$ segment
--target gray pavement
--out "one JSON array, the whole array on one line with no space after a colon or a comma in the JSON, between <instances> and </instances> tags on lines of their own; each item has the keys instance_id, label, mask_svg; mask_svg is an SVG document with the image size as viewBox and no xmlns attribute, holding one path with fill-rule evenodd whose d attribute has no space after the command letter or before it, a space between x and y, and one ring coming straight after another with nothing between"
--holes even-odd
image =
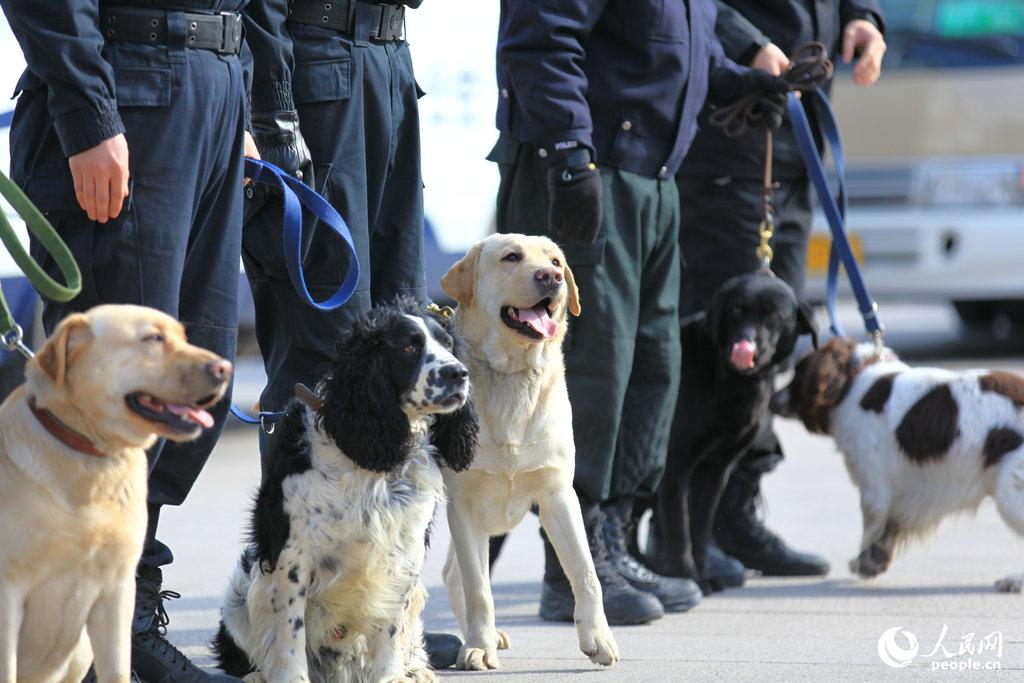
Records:
<instances>
[{"instance_id":1,"label":"gray pavement","mask_svg":"<svg viewBox=\"0 0 1024 683\"><path fill-rule=\"evenodd\" d=\"M855 491L830 440L808 435L798 423L780 422L780 430L789 458L765 482L768 524L796 547L823 553L833 564L833 572L824 579L749 579L746 587L715 595L688 614L669 616L649 626L614 628L623 659L609 671L592 666L578 650L573 626L543 623L537 616L542 560L536 520L530 517L511 535L493 577L498 624L511 635L512 648L501 653L502 669L482 674L445 672L447 678L472 681L508 676L517 681L605 680L652 681L861 681L976 677L1024 680L1024 596L996 594L991 587L995 578L1024 570L1023 543L1006 528L989 501L976 514L948 521L930 542L909 546L886 575L871 581L854 580L845 566L858 545L860 518ZM160 537L174 549L177 561L167 569L165 585L185 596L169 605L172 640L203 664L210 664L206 645L216 625L221 592L238 554L247 510L260 473L255 433L251 428L234 428L226 434L185 506L162 514ZM1019 340L994 343L962 336L945 311L911 308L888 311L892 342L898 351L933 359L921 362L952 367L985 366L1024 372ZM423 574L431 596L425 617L428 629L458 632L439 576L449 539L442 512ZM917 654L905 669L888 667L879 656L879 638L897 626L901 631L889 642L888 652L897 659L916 640ZM1002 670L933 671L933 666L995 666ZM982 643L1001 644L1001 652L978 650ZM258 387L258 380L250 377L239 385Z\"/></svg>"}]
</instances>

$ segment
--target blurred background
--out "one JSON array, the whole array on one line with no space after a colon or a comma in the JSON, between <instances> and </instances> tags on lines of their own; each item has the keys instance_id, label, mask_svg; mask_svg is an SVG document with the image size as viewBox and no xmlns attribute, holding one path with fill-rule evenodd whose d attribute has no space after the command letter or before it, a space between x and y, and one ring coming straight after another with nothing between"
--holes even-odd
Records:
<instances>
[{"instance_id":1,"label":"blurred background","mask_svg":"<svg viewBox=\"0 0 1024 683\"><path fill-rule=\"evenodd\" d=\"M873 88L855 93L848 71L840 68L833 92L847 151L850 212L848 223L855 249L890 332L890 344L910 356L979 356L1019 354L1024 327L1024 3L1020 0L881 0L887 19L887 52L880 81ZM441 275L472 243L493 230L497 169L484 159L494 141L494 47L499 4L493 0L435 0L409 15L408 28L419 83L427 94L421 101L426 212L427 278L433 297L443 299L438 283ZM829 238L824 221L818 219L808 254L809 294L823 297ZM0 24L0 91L11 93L25 63L5 21ZM0 254L0 280L13 307L30 310L34 296L5 252ZM252 306L244 276L239 275L243 357L256 354L251 340ZM8 133L0 130L0 168L8 168ZM475 28L450 41L451 30L470 18ZM259 364L253 361L252 372L239 377L259 388ZM14 101L0 107L0 125L7 126ZM855 311L845 309L849 331L860 331Z\"/></svg>"}]
</instances>

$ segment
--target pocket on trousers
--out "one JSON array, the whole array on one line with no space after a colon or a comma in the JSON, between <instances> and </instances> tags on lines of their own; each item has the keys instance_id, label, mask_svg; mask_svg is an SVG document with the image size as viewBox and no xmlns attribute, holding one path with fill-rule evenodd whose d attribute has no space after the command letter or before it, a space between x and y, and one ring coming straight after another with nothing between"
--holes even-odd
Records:
<instances>
[{"instance_id":1,"label":"pocket on trousers","mask_svg":"<svg viewBox=\"0 0 1024 683\"><path fill-rule=\"evenodd\" d=\"M569 267L573 269L588 266L593 266L603 262L607 239L603 234L597 238L592 244L570 243L562 245L562 249Z\"/></svg>"},{"instance_id":2,"label":"pocket on trousers","mask_svg":"<svg viewBox=\"0 0 1024 683\"><path fill-rule=\"evenodd\" d=\"M116 67L114 71L115 79L115 95L119 107L160 107L169 106L171 101L171 72L169 68L127 67Z\"/></svg>"},{"instance_id":3,"label":"pocket on trousers","mask_svg":"<svg viewBox=\"0 0 1024 683\"><path fill-rule=\"evenodd\" d=\"M296 64L292 79L293 98L296 104L335 101L347 99L351 96L352 64L351 58L329 60Z\"/></svg>"}]
</instances>

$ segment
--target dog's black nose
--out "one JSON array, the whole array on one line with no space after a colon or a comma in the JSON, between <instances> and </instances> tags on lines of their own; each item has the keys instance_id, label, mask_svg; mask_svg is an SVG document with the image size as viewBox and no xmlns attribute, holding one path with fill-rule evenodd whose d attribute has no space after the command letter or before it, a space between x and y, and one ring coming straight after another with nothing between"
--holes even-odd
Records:
<instances>
[{"instance_id":1,"label":"dog's black nose","mask_svg":"<svg viewBox=\"0 0 1024 683\"><path fill-rule=\"evenodd\" d=\"M233 366L231 362L223 359L219 359L214 361L209 362L206 366L207 371L215 380L222 381L229 379L231 377L233 370Z\"/></svg>"},{"instance_id":2,"label":"dog's black nose","mask_svg":"<svg viewBox=\"0 0 1024 683\"><path fill-rule=\"evenodd\" d=\"M442 379L449 383L463 382L468 376L468 370L460 364L449 364L441 368L440 373Z\"/></svg>"},{"instance_id":3,"label":"dog's black nose","mask_svg":"<svg viewBox=\"0 0 1024 683\"><path fill-rule=\"evenodd\" d=\"M560 285L563 280L563 274L559 269L552 267L539 268L535 273L535 279L539 281L540 283L549 287L555 287Z\"/></svg>"}]
</instances>

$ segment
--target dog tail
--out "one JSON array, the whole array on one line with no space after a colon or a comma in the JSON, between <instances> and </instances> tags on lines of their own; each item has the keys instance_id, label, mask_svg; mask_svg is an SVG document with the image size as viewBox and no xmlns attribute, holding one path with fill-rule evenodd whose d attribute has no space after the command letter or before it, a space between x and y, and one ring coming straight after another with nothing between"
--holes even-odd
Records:
<instances>
[{"instance_id":1,"label":"dog tail","mask_svg":"<svg viewBox=\"0 0 1024 683\"><path fill-rule=\"evenodd\" d=\"M242 678L256 670L249 660L248 656L238 645L231 636L222 620L219 624L219 628L211 643L211 648L217 661L219 668L227 674L238 678Z\"/></svg>"}]
</instances>

